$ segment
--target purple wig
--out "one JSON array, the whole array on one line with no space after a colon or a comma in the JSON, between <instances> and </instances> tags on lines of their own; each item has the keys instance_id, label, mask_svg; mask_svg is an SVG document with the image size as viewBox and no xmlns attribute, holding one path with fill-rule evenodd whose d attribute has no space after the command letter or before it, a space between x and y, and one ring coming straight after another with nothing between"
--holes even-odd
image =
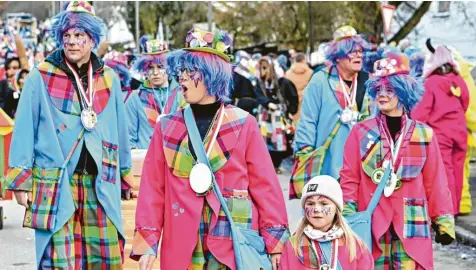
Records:
<instances>
[{"instance_id":1,"label":"purple wig","mask_svg":"<svg viewBox=\"0 0 476 270\"><path fill-rule=\"evenodd\" d=\"M406 112L410 112L414 107L421 99L424 92L424 88L421 82L417 80L408 74L398 74L382 77L371 76L371 78L367 81L366 85L369 93L371 97L375 100L377 91L382 88L393 89L395 92L399 100L399 104L402 104Z\"/></svg>"},{"instance_id":2,"label":"purple wig","mask_svg":"<svg viewBox=\"0 0 476 270\"><path fill-rule=\"evenodd\" d=\"M364 38L359 35L355 35L357 36L348 37L341 40L330 42L327 47L325 52L327 61L328 59L334 66L336 63L336 59L347 58L349 53L359 48L361 48L364 52L370 50L371 46L368 42L364 40Z\"/></svg>"},{"instance_id":3,"label":"purple wig","mask_svg":"<svg viewBox=\"0 0 476 270\"><path fill-rule=\"evenodd\" d=\"M104 37L106 32L106 28L103 20L96 16L93 16L87 13L83 12L76 12L62 11L53 18L53 22L51 26L51 33L55 40L58 48L63 49L63 33L72 28L75 28L85 32L93 40L95 49L98 47Z\"/></svg>"},{"instance_id":4,"label":"purple wig","mask_svg":"<svg viewBox=\"0 0 476 270\"><path fill-rule=\"evenodd\" d=\"M139 72L144 75L147 75L148 69L151 64L155 64L162 68L166 67L166 53L161 53L163 54L147 55L142 55L138 58L134 64L133 69L137 70Z\"/></svg>"},{"instance_id":5,"label":"purple wig","mask_svg":"<svg viewBox=\"0 0 476 270\"><path fill-rule=\"evenodd\" d=\"M124 65L115 61L108 60L106 61L105 62L105 66L106 65L114 70L119 76L121 82L121 86L124 87L130 87L131 75L128 68Z\"/></svg>"},{"instance_id":6,"label":"purple wig","mask_svg":"<svg viewBox=\"0 0 476 270\"><path fill-rule=\"evenodd\" d=\"M215 95L219 101L224 102L229 101L229 94L230 90L233 86L232 77L232 64L219 56L211 53L193 51L177 50L170 53L167 58L167 71L168 75L176 78L181 71L189 71L187 72L199 71L202 76L209 95Z\"/></svg>"}]
</instances>

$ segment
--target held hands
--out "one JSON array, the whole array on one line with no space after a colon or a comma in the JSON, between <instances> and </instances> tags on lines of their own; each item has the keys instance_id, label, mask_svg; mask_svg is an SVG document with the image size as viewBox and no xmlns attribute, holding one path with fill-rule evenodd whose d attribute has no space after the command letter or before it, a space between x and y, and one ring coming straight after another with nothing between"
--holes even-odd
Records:
<instances>
[{"instance_id":1,"label":"held hands","mask_svg":"<svg viewBox=\"0 0 476 270\"><path fill-rule=\"evenodd\" d=\"M140 257L139 264L140 270L152 270L154 263L156 259L156 257L152 255L143 255Z\"/></svg>"},{"instance_id":2,"label":"held hands","mask_svg":"<svg viewBox=\"0 0 476 270\"><path fill-rule=\"evenodd\" d=\"M21 190L14 190L13 193L14 191L15 198L18 204L23 206L27 208L28 210L29 206L28 202L31 201L32 197L32 192L29 192Z\"/></svg>"}]
</instances>

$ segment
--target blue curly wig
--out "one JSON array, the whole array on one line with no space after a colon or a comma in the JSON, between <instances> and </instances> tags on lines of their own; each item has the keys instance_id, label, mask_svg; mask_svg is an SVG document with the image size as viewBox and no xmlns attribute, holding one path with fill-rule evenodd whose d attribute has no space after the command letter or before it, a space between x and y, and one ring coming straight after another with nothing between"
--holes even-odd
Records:
<instances>
[{"instance_id":1,"label":"blue curly wig","mask_svg":"<svg viewBox=\"0 0 476 270\"><path fill-rule=\"evenodd\" d=\"M413 77L418 78L422 77L424 64L425 62L425 55L422 53L415 53L410 57L409 61L410 65L410 73Z\"/></svg>"},{"instance_id":2,"label":"blue curly wig","mask_svg":"<svg viewBox=\"0 0 476 270\"><path fill-rule=\"evenodd\" d=\"M424 88L422 83L414 78L408 74L398 74L382 77L377 77L373 76L366 82L366 86L368 90L369 95L375 100L377 91L382 88L393 89L395 92L399 100L399 104L403 106L406 112L410 112L421 99L424 92Z\"/></svg>"},{"instance_id":3,"label":"blue curly wig","mask_svg":"<svg viewBox=\"0 0 476 270\"><path fill-rule=\"evenodd\" d=\"M180 72L184 70L189 72L198 71L200 72L204 79L204 83L208 90L208 94L216 96L219 101L224 102L229 102L229 95L230 91L233 86L232 75L232 64L226 61L219 56L211 53L203 52L179 50L176 50L168 54L167 59L167 72L169 76L176 78Z\"/></svg>"},{"instance_id":4,"label":"blue curly wig","mask_svg":"<svg viewBox=\"0 0 476 270\"><path fill-rule=\"evenodd\" d=\"M142 54L142 55L138 57L133 66L133 70L134 69L144 75L147 75L148 69L151 64L155 64L161 67L166 67L166 53L161 53L163 54ZM141 49L142 52L146 52L145 51L146 42L152 39L152 37L147 35L145 35L140 38L139 42Z\"/></svg>"},{"instance_id":5,"label":"blue curly wig","mask_svg":"<svg viewBox=\"0 0 476 270\"><path fill-rule=\"evenodd\" d=\"M124 65L115 61L114 61L109 60L105 61L105 65L106 65L114 70L119 76L121 80L121 86L124 87L130 87L131 75L128 68Z\"/></svg>"},{"instance_id":6,"label":"blue curly wig","mask_svg":"<svg viewBox=\"0 0 476 270\"><path fill-rule=\"evenodd\" d=\"M93 16L87 13L81 12L72 12L62 11L53 17L53 22L51 26L51 33L55 40L58 48L63 49L64 44L63 41L63 33L72 28L75 28L85 32L93 40L94 44L94 49L97 49L102 40L105 36L106 32L106 28L103 20L96 16Z\"/></svg>"},{"instance_id":7,"label":"blue curly wig","mask_svg":"<svg viewBox=\"0 0 476 270\"><path fill-rule=\"evenodd\" d=\"M335 41L330 42L327 47L325 52L326 56L326 59L334 65L336 64L336 59L347 58L348 54L360 47L364 52L370 50L371 46L361 35L357 35L351 37L345 38L341 40Z\"/></svg>"},{"instance_id":8,"label":"blue curly wig","mask_svg":"<svg viewBox=\"0 0 476 270\"><path fill-rule=\"evenodd\" d=\"M369 52L365 52L363 56L363 70L368 73L372 73L374 69L374 63L378 60L382 59L382 56L380 52L376 51L367 51Z\"/></svg>"}]
</instances>

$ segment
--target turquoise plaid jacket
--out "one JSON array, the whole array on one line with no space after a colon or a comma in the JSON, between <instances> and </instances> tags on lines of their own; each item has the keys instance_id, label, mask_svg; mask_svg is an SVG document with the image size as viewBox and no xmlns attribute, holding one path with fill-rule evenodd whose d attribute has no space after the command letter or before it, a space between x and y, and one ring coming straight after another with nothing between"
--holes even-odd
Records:
<instances>
[{"instance_id":1,"label":"turquoise plaid jacket","mask_svg":"<svg viewBox=\"0 0 476 270\"><path fill-rule=\"evenodd\" d=\"M9 168L6 180L7 189L33 191L31 227L35 229L35 237L37 265L40 261L44 250L54 232L62 228L75 211L69 180L73 175L84 143L87 147L98 168L96 183L97 198L120 233L124 238L121 210L121 176L129 174L131 166L131 157L127 129L127 121L119 78L109 67L103 66L94 72L93 79L96 92L93 106L98 115L98 122L94 130L85 132L83 137L78 142L78 136L83 128L80 118L80 108L75 89L63 70L51 63L44 62L30 72L25 82L17 112L9 159ZM75 143L77 147L65 169L61 170L64 162Z\"/></svg>"}]
</instances>

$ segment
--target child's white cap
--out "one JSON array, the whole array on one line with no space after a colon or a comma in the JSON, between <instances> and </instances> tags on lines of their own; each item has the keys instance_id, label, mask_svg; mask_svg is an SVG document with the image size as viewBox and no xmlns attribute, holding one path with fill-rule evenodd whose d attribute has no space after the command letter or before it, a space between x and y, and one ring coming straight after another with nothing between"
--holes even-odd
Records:
<instances>
[{"instance_id":1,"label":"child's white cap","mask_svg":"<svg viewBox=\"0 0 476 270\"><path fill-rule=\"evenodd\" d=\"M343 210L343 194L340 185L336 179L330 176L326 175L321 175L314 177L305 185L302 193L301 202L303 209L306 200L308 197L318 195L327 197L335 203L338 209Z\"/></svg>"}]
</instances>

